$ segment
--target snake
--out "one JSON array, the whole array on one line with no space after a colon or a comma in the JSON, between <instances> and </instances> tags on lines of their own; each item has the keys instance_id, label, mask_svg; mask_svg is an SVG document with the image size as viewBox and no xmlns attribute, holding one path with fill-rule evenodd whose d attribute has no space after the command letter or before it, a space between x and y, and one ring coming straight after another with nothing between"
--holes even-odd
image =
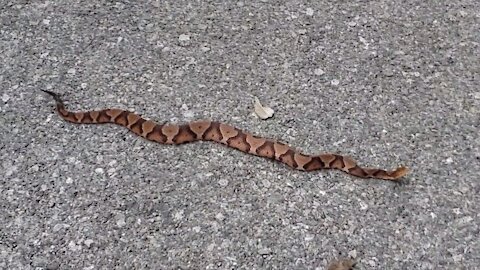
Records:
<instances>
[{"instance_id":1,"label":"snake","mask_svg":"<svg viewBox=\"0 0 480 270\"><path fill-rule=\"evenodd\" d=\"M180 125L167 123L161 124L145 119L133 112L126 110L113 108L98 110L75 112L67 110L59 94L46 90L42 90L55 100L57 114L66 121L79 124L99 124L112 123L125 127L135 134L147 140L169 145L178 145L198 141L211 141L222 144L246 153L278 161L294 169L305 171L312 171L324 169L337 169L357 177L397 181L408 173L408 169L403 166L391 171L382 169L361 167L350 156L328 153L316 155L308 155L296 150L287 144L282 142L257 136L227 124L215 121L203 120L194 121Z\"/></svg>"}]
</instances>

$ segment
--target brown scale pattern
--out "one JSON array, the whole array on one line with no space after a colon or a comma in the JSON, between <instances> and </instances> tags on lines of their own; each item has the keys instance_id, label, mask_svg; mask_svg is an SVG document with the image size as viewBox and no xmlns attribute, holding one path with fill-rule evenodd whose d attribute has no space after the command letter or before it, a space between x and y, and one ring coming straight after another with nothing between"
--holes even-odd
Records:
<instances>
[{"instance_id":1,"label":"brown scale pattern","mask_svg":"<svg viewBox=\"0 0 480 270\"><path fill-rule=\"evenodd\" d=\"M285 144L253 135L226 124L210 121L195 121L183 125L165 124L161 125L149 120L145 120L135 113L118 109L107 109L99 111L79 112L71 112L66 109L63 102L57 94L49 91L44 91L55 99L58 113L64 120L75 123L89 124L113 123L126 127L137 135L149 140L164 144L181 144L200 140L217 142L250 154L277 160L291 167L299 170L310 171L322 169L338 169L355 176L363 178L374 178L388 180L396 180L406 175L409 170L405 167L400 167L393 171L387 171L382 169L362 168L350 157L327 153L319 155L305 155Z\"/></svg>"}]
</instances>

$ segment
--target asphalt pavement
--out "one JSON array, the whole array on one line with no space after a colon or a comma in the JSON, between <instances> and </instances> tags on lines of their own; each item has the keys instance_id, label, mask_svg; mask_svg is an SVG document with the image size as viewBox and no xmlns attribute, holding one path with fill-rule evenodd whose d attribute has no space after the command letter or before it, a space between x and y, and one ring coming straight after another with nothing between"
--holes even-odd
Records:
<instances>
[{"instance_id":1,"label":"asphalt pavement","mask_svg":"<svg viewBox=\"0 0 480 270\"><path fill-rule=\"evenodd\" d=\"M0 1L0 269L325 269L330 261L346 257L356 260L358 269L478 269L480 262L480 47L480 1L276 1L272 0L250 1ZM65 123L54 112L54 101L40 89L60 93L70 109L78 111L114 107L133 110L157 122L183 123L198 119L210 119L225 122L261 136L281 140L309 154L330 152L353 156L363 166L391 169L404 164L412 170L400 183L355 178L339 171L300 172L284 165L209 142L172 146L157 144L139 138L122 127L111 125L78 125ZM254 97L276 111L272 119L262 120L253 115Z\"/></svg>"}]
</instances>

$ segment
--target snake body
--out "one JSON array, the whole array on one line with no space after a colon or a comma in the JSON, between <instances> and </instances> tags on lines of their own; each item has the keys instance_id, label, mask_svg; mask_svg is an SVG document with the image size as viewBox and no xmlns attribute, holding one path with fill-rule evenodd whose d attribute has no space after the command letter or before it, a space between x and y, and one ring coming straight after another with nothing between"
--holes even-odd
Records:
<instances>
[{"instance_id":1,"label":"snake body","mask_svg":"<svg viewBox=\"0 0 480 270\"><path fill-rule=\"evenodd\" d=\"M396 180L404 176L409 170L405 167L400 167L393 171L389 171L381 169L360 167L351 157L328 153L317 155L306 155L283 143L250 134L230 125L213 121L196 121L181 125L171 124L160 124L144 119L137 114L126 110L116 109L107 109L96 111L74 112L67 110L61 98L54 92L42 90L55 99L57 112L65 121L82 124L94 124L113 123L127 128L132 132L148 140L164 144L171 144L175 145L197 141L213 141L239 150L243 152L279 161L295 169L307 171L312 171L322 169L339 169L351 175L363 178L372 178L388 180Z\"/></svg>"}]
</instances>

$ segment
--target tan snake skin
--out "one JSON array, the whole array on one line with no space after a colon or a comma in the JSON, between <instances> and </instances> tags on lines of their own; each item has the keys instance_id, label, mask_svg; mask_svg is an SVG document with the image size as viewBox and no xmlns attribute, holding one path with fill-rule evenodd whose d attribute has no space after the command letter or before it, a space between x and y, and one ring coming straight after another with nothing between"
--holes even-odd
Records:
<instances>
[{"instance_id":1,"label":"tan snake skin","mask_svg":"<svg viewBox=\"0 0 480 270\"><path fill-rule=\"evenodd\" d=\"M406 175L409 170L405 167L400 167L393 171L371 168L359 167L351 157L328 153L317 155L306 155L295 150L286 144L253 135L226 124L212 121L196 121L181 125L169 124L158 124L152 121L144 119L135 113L119 109L106 109L98 111L74 112L68 111L58 94L43 90L55 99L58 114L66 121L83 124L93 124L112 123L126 127L134 133L148 140L164 144L180 144L202 140L220 143L247 153L276 160L298 170L310 171L322 169L338 169L357 177L390 180L396 180Z\"/></svg>"}]
</instances>

